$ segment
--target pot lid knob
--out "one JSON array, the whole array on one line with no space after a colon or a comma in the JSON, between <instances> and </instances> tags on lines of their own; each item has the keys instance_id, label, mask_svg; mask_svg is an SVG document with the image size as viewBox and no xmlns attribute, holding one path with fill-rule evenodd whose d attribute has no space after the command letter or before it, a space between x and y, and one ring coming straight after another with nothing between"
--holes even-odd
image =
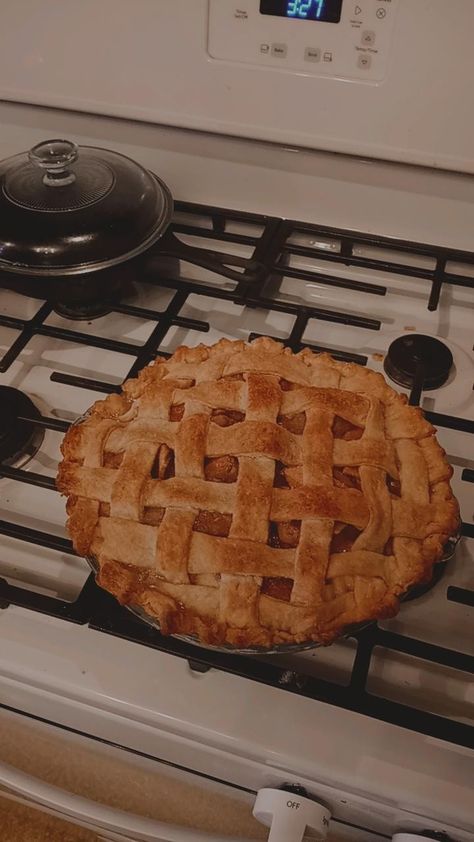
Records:
<instances>
[{"instance_id":1,"label":"pot lid knob","mask_svg":"<svg viewBox=\"0 0 474 842\"><path fill-rule=\"evenodd\" d=\"M78 157L78 146L74 143L70 141L61 139L53 139L38 143L29 151L28 156L30 162L44 170L43 184L52 187L62 187L73 183L76 178L75 172L70 171L70 167L75 163Z\"/></svg>"}]
</instances>

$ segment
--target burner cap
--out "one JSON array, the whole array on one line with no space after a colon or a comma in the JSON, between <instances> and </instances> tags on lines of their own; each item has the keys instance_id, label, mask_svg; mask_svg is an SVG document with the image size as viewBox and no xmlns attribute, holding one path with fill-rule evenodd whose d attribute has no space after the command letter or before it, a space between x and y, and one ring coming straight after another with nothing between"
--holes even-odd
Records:
<instances>
[{"instance_id":1,"label":"burner cap","mask_svg":"<svg viewBox=\"0 0 474 842\"><path fill-rule=\"evenodd\" d=\"M5 386L0 386L0 405L2 410L0 414L0 463L9 466L19 467L31 459L40 447L44 437L44 431L32 421L22 420L24 418L41 418L40 413L30 398L19 390Z\"/></svg>"},{"instance_id":2,"label":"burner cap","mask_svg":"<svg viewBox=\"0 0 474 842\"><path fill-rule=\"evenodd\" d=\"M384 369L388 376L395 382L405 387L411 388L415 383L418 368L421 364L424 369L423 390L430 390L438 388L447 381L454 363L452 354L448 347L439 340L430 336L418 334L407 334L396 339L390 346L384 362Z\"/></svg>"},{"instance_id":3,"label":"burner cap","mask_svg":"<svg viewBox=\"0 0 474 842\"><path fill-rule=\"evenodd\" d=\"M53 310L60 316L67 319L77 321L87 321L102 317L112 312L113 307L112 303L99 302L91 303L70 303L56 301Z\"/></svg>"},{"instance_id":4,"label":"burner cap","mask_svg":"<svg viewBox=\"0 0 474 842\"><path fill-rule=\"evenodd\" d=\"M67 319L88 321L110 314L116 305L129 295L134 283L139 275L143 262L142 258L136 258L126 264L96 273L92 273L61 279L51 288L49 297L57 314Z\"/></svg>"}]
</instances>

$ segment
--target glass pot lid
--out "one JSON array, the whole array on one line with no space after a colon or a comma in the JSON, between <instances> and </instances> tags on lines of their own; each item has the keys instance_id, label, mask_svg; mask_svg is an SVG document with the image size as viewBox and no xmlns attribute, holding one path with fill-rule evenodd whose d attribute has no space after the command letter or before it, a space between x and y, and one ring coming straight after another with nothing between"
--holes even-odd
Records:
<instances>
[{"instance_id":1,"label":"glass pot lid","mask_svg":"<svg viewBox=\"0 0 474 842\"><path fill-rule=\"evenodd\" d=\"M67 140L54 139L39 143L27 153L22 153L0 162L0 270L29 275L60 275L77 274L116 265L143 252L165 232L171 217L173 204L170 192L161 180L133 160L117 152L88 146L79 146Z\"/></svg>"}]
</instances>

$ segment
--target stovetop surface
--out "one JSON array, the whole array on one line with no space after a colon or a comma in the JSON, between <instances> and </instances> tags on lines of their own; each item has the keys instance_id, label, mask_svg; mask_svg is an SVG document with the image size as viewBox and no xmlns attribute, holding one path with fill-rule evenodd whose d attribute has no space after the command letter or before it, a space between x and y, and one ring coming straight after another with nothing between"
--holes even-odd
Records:
<instances>
[{"instance_id":1,"label":"stovetop surface","mask_svg":"<svg viewBox=\"0 0 474 842\"><path fill-rule=\"evenodd\" d=\"M1 468L0 529L0 597L5 607L14 604L91 627L187 658L198 672L215 667L463 745L472 739L470 708L474 657L472 622L474 584L472 506L472 445L474 398L472 388L472 334L474 256L464 252L215 208L178 202L170 238L151 251L110 313L99 318L78 321L56 314L53 302L8 290L0 290L1 385L13 386L30 395L43 417L44 439L38 454L22 469ZM181 344L211 343L222 337L247 339L268 334L296 350L306 345L381 371L389 343L406 332L440 337L453 353L454 367L445 386L422 394L422 402L454 467L453 487L462 507L463 537L439 584L420 598L402 606L399 616L330 647L293 655L250 659L210 652L163 637L139 623L94 585L87 563L73 554L65 533L64 503L53 487L61 439L68 425L97 399L110 392L159 353L171 354Z\"/></svg>"}]
</instances>

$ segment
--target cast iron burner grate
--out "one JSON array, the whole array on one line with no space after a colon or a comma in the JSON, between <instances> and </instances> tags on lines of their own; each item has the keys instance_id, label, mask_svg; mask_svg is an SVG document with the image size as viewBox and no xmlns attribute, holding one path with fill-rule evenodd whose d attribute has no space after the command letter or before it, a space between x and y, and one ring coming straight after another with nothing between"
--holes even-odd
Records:
<instances>
[{"instance_id":1,"label":"cast iron burner grate","mask_svg":"<svg viewBox=\"0 0 474 842\"><path fill-rule=\"evenodd\" d=\"M309 319L318 319L373 330L381 328L378 319L275 299L268 292L268 280L283 275L302 280L314 280L314 273L288 267L288 255L318 256L337 263L424 278L430 287L428 309L436 309L443 284L456 284L474 289L474 278L448 274L447 267L452 260L474 266L474 255L439 248L203 206L177 203L175 209L187 219L174 223L166 241L147 260L142 282L172 290L172 297L163 313L115 301L113 311L156 322L146 343L140 345L46 324L55 302L46 300L30 320L0 315L0 324L19 332L0 362L0 371L6 371L35 335L128 355L133 361L127 377L133 376L156 355L169 329L176 326L206 333L210 323L181 316L181 311L189 296L196 293L213 301L219 299L294 316L294 325L285 343L295 351L307 346L317 351L329 350L336 358L366 364L366 356L302 342ZM92 574L73 603L35 592L0 579L0 607L18 606L78 624L184 658L202 672L215 668L463 746L473 746L474 729L463 721L457 721L377 696L368 690L368 677L374 650L380 647L391 652L473 675L474 657L371 625L354 638L356 653L348 686L304 672L303 661L295 672L282 666L277 657L267 660L205 650L173 638L164 637L134 617L96 585ZM0 521L0 535L59 553L73 554L71 543L63 537L5 520ZM54 491L56 483L52 477L0 463L0 477ZM104 381L54 371L51 381L104 394L118 391L119 387ZM196 283L187 276L186 262L204 266L210 259L214 273L220 260L223 278L233 279L233 285ZM384 296L388 290L382 286L318 272L318 283ZM39 431L48 430L64 433L70 425L61 419L43 416L31 409L20 416ZM474 421L427 411L426 416L434 425L473 434ZM176 234L216 240L216 249L210 252L182 246L181 256L176 257ZM448 587L447 600L474 608L474 591L459 587ZM253 255L249 259L222 253L222 242L249 246ZM403 264L377 258L380 248L404 254ZM433 258L435 270L415 268L420 254ZM163 269L168 259L181 261L178 276ZM474 540L474 525L462 523L462 534L466 540ZM374 247L374 257L357 257L357 246ZM328 252L323 240L335 239L341 244L338 252ZM474 471L465 469L461 478L463 482L474 483ZM258 235L239 233L240 224L260 230ZM202 216L210 221L205 229L197 222ZM414 267L407 266L407 256L413 258ZM411 401L417 402L416 386ZM34 290L28 295L40 298Z\"/></svg>"}]
</instances>

